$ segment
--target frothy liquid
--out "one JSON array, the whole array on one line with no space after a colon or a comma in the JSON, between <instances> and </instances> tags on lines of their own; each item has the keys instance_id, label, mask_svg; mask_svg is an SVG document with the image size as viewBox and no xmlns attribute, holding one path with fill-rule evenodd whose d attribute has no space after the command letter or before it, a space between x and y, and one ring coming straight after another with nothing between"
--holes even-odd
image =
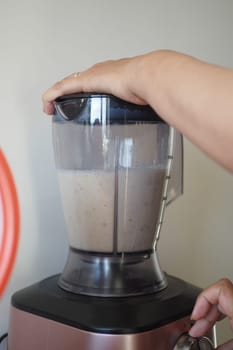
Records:
<instances>
[{"instance_id":1,"label":"frothy liquid","mask_svg":"<svg viewBox=\"0 0 233 350\"><path fill-rule=\"evenodd\" d=\"M163 184L165 173L165 169L153 168L125 168L118 171L117 187L114 171L85 171L63 170L59 170L59 180L65 217L67 225L70 244L73 248L90 251L101 252L130 252L147 250L151 249L155 234L156 225L158 218L162 196Z\"/></svg>"}]
</instances>

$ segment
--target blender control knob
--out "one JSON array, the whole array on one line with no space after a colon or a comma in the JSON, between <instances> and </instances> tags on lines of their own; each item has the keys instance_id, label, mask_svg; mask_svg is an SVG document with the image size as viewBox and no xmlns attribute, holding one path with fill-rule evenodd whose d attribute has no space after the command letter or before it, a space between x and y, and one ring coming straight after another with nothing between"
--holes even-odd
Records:
<instances>
[{"instance_id":1,"label":"blender control knob","mask_svg":"<svg viewBox=\"0 0 233 350\"><path fill-rule=\"evenodd\" d=\"M192 337L187 334L183 334L178 340L173 350L213 350L214 348L211 342L208 337L194 338Z\"/></svg>"},{"instance_id":2,"label":"blender control knob","mask_svg":"<svg viewBox=\"0 0 233 350\"><path fill-rule=\"evenodd\" d=\"M209 338L205 337L203 337L198 340L199 345L199 349L202 350L211 350L211 349L213 350L214 348L214 347L212 343Z\"/></svg>"}]
</instances>

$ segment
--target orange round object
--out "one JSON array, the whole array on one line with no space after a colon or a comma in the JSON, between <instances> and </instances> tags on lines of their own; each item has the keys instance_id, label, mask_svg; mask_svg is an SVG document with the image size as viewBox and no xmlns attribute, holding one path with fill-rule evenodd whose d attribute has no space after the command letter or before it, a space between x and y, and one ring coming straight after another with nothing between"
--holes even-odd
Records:
<instances>
[{"instance_id":1,"label":"orange round object","mask_svg":"<svg viewBox=\"0 0 233 350\"><path fill-rule=\"evenodd\" d=\"M0 150L0 295L1 297L11 274L15 259L18 245L19 237L19 223L20 219L18 199L13 177L10 169L7 162L1 149Z\"/></svg>"}]
</instances>

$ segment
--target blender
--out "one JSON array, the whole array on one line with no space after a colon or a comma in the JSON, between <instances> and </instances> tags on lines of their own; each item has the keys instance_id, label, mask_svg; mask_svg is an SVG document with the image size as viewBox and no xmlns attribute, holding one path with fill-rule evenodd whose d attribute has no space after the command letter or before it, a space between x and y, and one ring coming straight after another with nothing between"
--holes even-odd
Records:
<instances>
[{"instance_id":1,"label":"blender","mask_svg":"<svg viewBox=\"0 0 233 350\"><path fill-rule=\"evenodd\" d=\"M126 102L109 94L81 94L65 95L57 99L55 103L56 112L53 118L53 137L55 156L61 195L70 246L69 253L65 267L61 275L52 276L14 294L12 300L8 350L46 349L67 350L81 349L86 350L153 350L212 349L215 344L214 330L204 337L199 339L192 338L187 334L191 325L190 316L195 300L201 289L176 277L166 274L160 267L157 246L166 206L183 192L183 153L182 136L165 122L148 106L140 106Z\"/></svg>"}]
</instances>

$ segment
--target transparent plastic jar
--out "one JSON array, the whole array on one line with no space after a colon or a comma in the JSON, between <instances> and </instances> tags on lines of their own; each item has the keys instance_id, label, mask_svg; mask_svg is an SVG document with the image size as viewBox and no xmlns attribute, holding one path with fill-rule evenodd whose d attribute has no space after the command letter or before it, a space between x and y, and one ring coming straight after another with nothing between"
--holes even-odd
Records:
<instances>
[{"instance_id":1,"label":"transparent plastic jar","mask_svg":"<svg viewBox=\"0 0 233 350\"><path fill-rule=\"evenodd\" d=\"M139 106L125 102L110 95L101 94L76 94L59 98L55 103L56 113L53 119L53 134L56 164L58 171L62 202L66 221L70 247L70 254L67 265L61 279L63 287L70 289L69 285L63 281L70 280L71 276L77 283L77 277L80 273L80 256L84 257L82 261L90 260L94 270L88 273L95 277L96 261L104 261L106 271L112 273L113 268L109 261L114 260L114 266L123 267L122 262L130 261L130 265L137 271L136 265L144 264L152 259L152 270L159 270L159 283L152 282L154 288L159 288L160 282L165 286L165 278L160 270L158 260L155 253L155 243L158 238L165 206L170 195L169 201L176 196L178 192L168 188L174 147L174 131L148 106ZM83 292L82 286L77 292ZM125 287L121 282L120 289ZM109 280L107 275L105 282ZM87 269L84 274L88 275ZM72 290L77 288L72 286Z\"/></svg>"}]
</instances>

